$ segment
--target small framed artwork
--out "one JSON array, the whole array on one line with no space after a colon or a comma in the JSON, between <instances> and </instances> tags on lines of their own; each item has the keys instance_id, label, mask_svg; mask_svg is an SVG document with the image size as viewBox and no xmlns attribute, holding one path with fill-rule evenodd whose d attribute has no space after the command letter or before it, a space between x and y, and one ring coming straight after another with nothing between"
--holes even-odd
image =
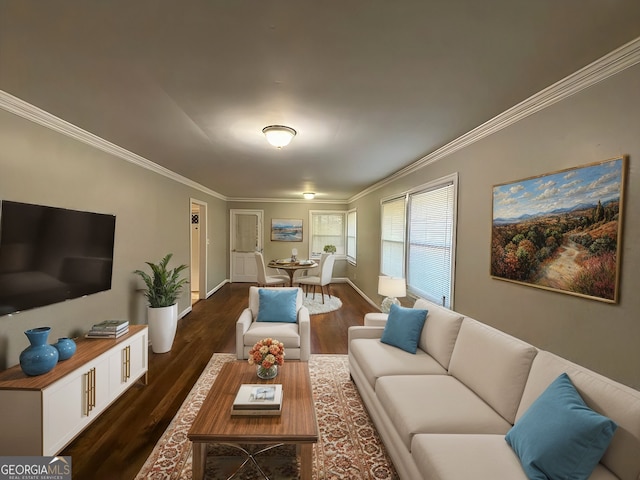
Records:
<instances>
[{"instance_id":1,"label":"small framed artwork","mask_svg":"<svg viewBox=\"0 0 640 480\"><path fill-rule=\"evenodd\" d=\"M271 240L274 241L299 242L303 241L303 219L272 219L271 230Z\"/></svg>"},{"instance_id":2,"label":"small framed artwork","mask_svg":"<svg viewBox=\"0 0 640 480\"><path fill-rule=\"evenodd\" d=\"M490 274L493 278L611 303L618 301L625 176L627 165L626 156L493 186L493 195Z\"/></svg>"}]
</instances>

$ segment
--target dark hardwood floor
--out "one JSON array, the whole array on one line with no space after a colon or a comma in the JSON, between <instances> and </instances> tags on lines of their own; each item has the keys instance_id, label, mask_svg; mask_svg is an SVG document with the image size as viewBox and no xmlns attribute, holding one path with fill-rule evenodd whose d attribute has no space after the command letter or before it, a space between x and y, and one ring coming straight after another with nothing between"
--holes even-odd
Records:
<instances>
[{"instance_id":1,"label":"dark hardwood floor","mask_svg":"<svg viewBox=\"0 0 640 480\"><path fill-rule=\"evenodd\" d=\"M215 353L235 353L235 322L247 303L249 284L234 283L225 285L208 299L197 302L190 313L178 322L177 334L171 351L164 354L154 354L149 349L149 385L139 382L126 392L60 453L64 456L72 456L73 480L113 479L118 480L133 479L174 416L211 357ZM331 293L339 297L344 305L335 312L311 316L311 352L318 354L347 354L347 331L349 326L362 325L364 315L374 308L349 285L343 283L331 285Z\"/></svg>"}]
</instances>

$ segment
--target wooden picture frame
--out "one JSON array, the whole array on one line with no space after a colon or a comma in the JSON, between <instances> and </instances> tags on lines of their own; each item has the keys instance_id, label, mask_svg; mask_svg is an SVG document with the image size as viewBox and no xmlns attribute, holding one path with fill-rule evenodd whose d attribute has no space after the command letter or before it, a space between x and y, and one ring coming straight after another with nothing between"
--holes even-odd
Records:
<instances>
[{"instance_id":1,"label":"wooden picture frame","mask_svg":"<svg viewBox=\"0 0 640 480\"><path fill-rule=\"evenodd\" d=\"M599 162L494 186L493 191L490 276L493 278L611 303L618 301L625 178L628 158L622 156Z\"/></svg>"},{"instance_id":2,"label":"wooden picture frame","mask_svg":"<svg viewBox=\"0 0 640 480\"><path fill-rule=\"evenodd\" d=\"M280 219L274 218L271 222L271 241L298 242L303 242L303 219Z\"/></svg>"}]
</instances>

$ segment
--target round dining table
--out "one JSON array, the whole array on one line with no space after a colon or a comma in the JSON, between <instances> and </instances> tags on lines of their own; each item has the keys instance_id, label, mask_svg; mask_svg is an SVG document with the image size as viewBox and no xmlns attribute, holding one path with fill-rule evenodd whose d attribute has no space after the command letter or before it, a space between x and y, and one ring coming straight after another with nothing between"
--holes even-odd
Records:
<instances>
[{"instance_id":1,"label":"round dining table","mask_svg":"<svg viewBox=\"0 0 640 480\"><path fill-rule=\"evenodd\" d=\"M271 268L280 269L286 271L290 279L289 286L293 286L293 277L296 270L316 268L318 265L315 261L299 262L298 261L294 262L281 260L271 260L267 266Z\"/></svg>"}]
</instances>

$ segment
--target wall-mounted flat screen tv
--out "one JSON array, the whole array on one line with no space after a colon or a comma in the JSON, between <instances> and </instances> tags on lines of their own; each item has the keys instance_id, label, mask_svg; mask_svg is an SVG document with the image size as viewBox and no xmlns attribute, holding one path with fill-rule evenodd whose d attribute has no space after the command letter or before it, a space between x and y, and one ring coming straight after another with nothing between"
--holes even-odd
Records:
<instances>
[{"instance_id":1,"label":"wall-mounted flat screen tv","mask_svg":"<svg viewBox=\"0 0 640 480\"><path fill-rule=\"evenodd\" d=\"M115 226L115 216L111 215L29 204L3 200L0 204L0 316L51 304L111 289Z\"/></svg>"}]
</instances>

